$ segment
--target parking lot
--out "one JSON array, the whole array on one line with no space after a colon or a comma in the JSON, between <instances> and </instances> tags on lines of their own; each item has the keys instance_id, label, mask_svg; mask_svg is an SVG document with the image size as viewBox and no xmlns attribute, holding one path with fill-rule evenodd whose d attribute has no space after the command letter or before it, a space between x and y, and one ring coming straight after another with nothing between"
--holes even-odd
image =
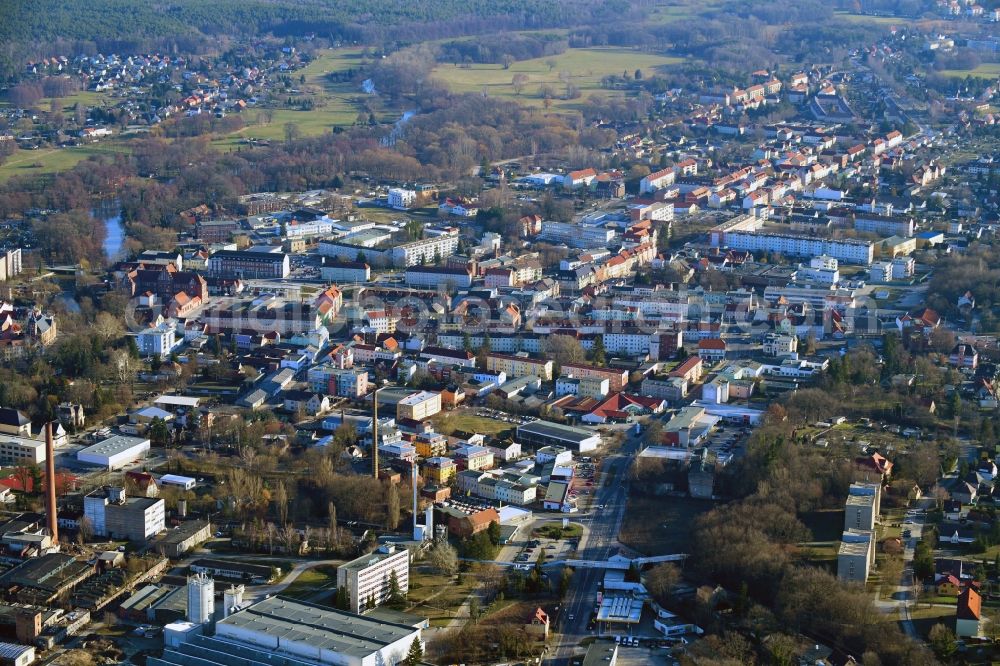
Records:
<instances>
[{"instance_id":1,"label":"parking lot","mask_svg":"<svg viewBox=\"0 0 1000 666\"><path fill-rule=\"evenodd\" d=\"M568 495L569 499L576 503L577 507L584 510L590 504L590 500L585 498L592 497L595 489L596 465L592 462L579 462L574 469L574 475Z\"/></svg>"},{"instance_id":2,"label":"parking lot","mask_svg":"<svg viewBox=\"0 0 1000 666\"><path fill-rule=\"evenodd\" d=\"M743 453L745 444L752 430L748 428L720 423L716 430L707 436L703 443L716 457L721 464L726 464Z\"/></svg>"},{"instance_id":3,"label":"parking lot","mask_svg":"<svg viewBox=\"0 0 1000 666\"><path fill-rule=\"evenodd\" d=\"M483 407L475 408L475 415L486 418L497 420L515 425L520 425L528 423L536 419L529 417L525 417L514 415Z\"/></svg>"}]
</instances>

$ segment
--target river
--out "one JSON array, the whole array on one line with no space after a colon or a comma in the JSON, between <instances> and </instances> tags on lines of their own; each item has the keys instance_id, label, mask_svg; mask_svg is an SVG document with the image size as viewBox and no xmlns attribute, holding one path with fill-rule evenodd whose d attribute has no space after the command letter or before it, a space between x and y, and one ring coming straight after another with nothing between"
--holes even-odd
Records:
<instances>
[{"instance_id":1,"label":"river","mask_svg":"<svg viewBox=\"0 0 1000 666\"><path fill-rule=\"evenodd\" d=\"M124 249L125 231L122 221L120 208L116 202L107 202L92 211L92 215L103 223L105 227L105 238L103 244L104 255L110 263L120 259Z\"/></svg>"}]
</instances>

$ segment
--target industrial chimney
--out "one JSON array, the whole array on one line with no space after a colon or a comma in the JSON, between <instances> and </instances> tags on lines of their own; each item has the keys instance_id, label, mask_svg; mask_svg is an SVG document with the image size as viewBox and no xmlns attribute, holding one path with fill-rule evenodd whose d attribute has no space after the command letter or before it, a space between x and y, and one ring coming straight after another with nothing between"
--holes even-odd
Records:
<instances>
[{"instance_id":1,"label":"industrial chimney","mask_svg":"<svg viewBox=\"0 0 1000 666\"><path fill-rule=\"evenodd\" d=\"M54 445L52 423L50 422L45 425L46 467L47 491L47 515L49 531L54 545L58 544L58 526L57 511Z\"/></svg>"}]
</instances>

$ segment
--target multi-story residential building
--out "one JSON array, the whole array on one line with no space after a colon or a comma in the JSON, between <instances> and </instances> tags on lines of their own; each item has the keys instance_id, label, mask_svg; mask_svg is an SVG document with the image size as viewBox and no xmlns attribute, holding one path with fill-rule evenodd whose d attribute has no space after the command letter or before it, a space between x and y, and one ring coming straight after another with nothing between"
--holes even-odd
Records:
<instances>
[{"instance_id":1,"label":"multi-story residential building","mask_svg":"<svg viewBox=\"0 0 1000 666\"><path fill-rule=\"evenodd\" d=\"M163 499L146 497L127 497L123 488L101 488L92 492L84 497L84 514L90 522L95 535L139 542L144 541L165 529L165 503Z\"/></svg>"},{"instance_id":2,"label":"multi-story residential building","mask_svg":"<svg viewBox=\"0 0 1000 666\"><path fill-rule=\"evenodd\" d=\"M389 600L391 589L391 582L394 577L401 595L406 595L409 588L410 553L405 547L397 550L393 544L385 544L376 551L339 566L337 570L337 587L346 587L350 602L349 610L358 614L367 607L375 607Z\"/></svg>"},{"instance_id":3,"label":"multi-story residential building","mask_svg":"<svg viewBox=\"0 0 1000 666\"><path fill-rule=\"evenodd\" d=\"M762 343L762 351L767 356L785 356L793 354L797 352L798 344L798 338L793 335L782 335L774 333L769 333L764 336Z\"/></svg>"},{"instance_id":4,"label":"multi-story residential building","mask_svg":"<svg viewBox=\"0 0 1000 666\"><path fill-rule=\"evenodd\" d=\"M871 566L874 561L875 541L873 532L853 529L844 530L838 553L837 578L843 581L863 584L867 582Z\"/></svg>"},{"instance_id":5,"label":"multi-story residential building","mask_svg":"<svg viewBox=\"0 0 1000 666\"><path fill-rule=\"evenodd\" d=\"M12 249L0 250L0 283L18 275L23 272L22 257L22 252L20 248L14 248Z\"/></svg>"},{"instance_id":6,"label":"multi-story residential building","mask_svg":"<svg viewBox=\"0 0 1000 666\"><path fill-rule=\"evenodd\" d=\"M310 220L302 220L292 219L284 225L284 234L285 238L293 239L298 238L313 238L319 236L326 236L334 232L336 221L325 215L323 215Z\"/></svg>"},{"instance_id":7,"label":"multi-story residential building","mask_svg":"<svg viewBox=\"0 0 1000 666\"><path fill-rule=\"evenodd\" d=\"M556 396L572 395L600 399L606 397L610 390L610 380L606 377L593 377L575 378L564 375L556 379Z\"/></svg>"},{"instance_id":8,"label":"multi-story residential building","mask_svg":"<svg viewBox=\"0 0 1000 666\"><path fill-rule=\"evenodd\" d=\"M704 372L702 359L696 356L692 356L683 361L668 374L672 377L678 377L684 379L690 383L694 383L700 380Z\"/></svg>"},{"instance_id":9,"label":"multi-story residential building","mask_svg":"<svg viewBox=\"0 0 1000 666\"><path fill-rule=\"evenodd\" d=\"M419 433L415 435L412 441L418 455L424 458L431 458L444 456L447 449L447 442L445 437L439 433L435 432L428 432L426 433Z\"/></svg>"},{"instance_id":10,"label":"multi-story residential building","mask_svg":"<svg viewBox=\"0 0 1000 666\"><path fill-rule=\"evenodd\" d=\"M492 451L486 447L472 444L460 447L455 451L455 459L460 469L478 471L491 468L494 464L494 456Z\"/></svg>"},{"instance_id":11,"label":"multi-story residential building","mask_svg":"<svg viewBox=\"0 0 1000 666\"><path fill-rule=\"evenodd\" d=\"M676 174L674 168L670 167L650 174L640 180L640 186L639 190L640 194L651 193L669 186L675 182Z\"/></svg>"},{"instance_id":12,"label":"multi-story residential building","mask_svg":"<svg viewBox=\"0 0 1000 666\"><path fill-rule=\"evenodd\" d=\"M875 523L878 510L875 504L876 496L868 494L862 495L850 494L845 503L845 515L844 530L853 529L871 531L875 529Z\"/></svg>"},{"instance_id":13,"label":"multi-story residential building","mask_svg":"<svg viewBox=\"0 0 1000 666\"><path fill-rule=\"evenodd\" d=\"M450 286L452 288L466 289L472 285L472 274L469 269L429 266L410 266L405 273L405 281L407 286L428 288L434 288Z\"/></svg>"},{"instance_id":14,"label":"multi-story residential building","mask_svg":"<svg viewBox=\"0 0 1000 666\"><path fill-rule=\"evenodd\" d=\"M417 421L422 421L431 417L441 411L441 394L434 392L422 391L408 396L404 398L397 403L397 419L401 420L405 419Z\"/></svg>"},{"instance_id":15,"label":"multi-story residential building","mask_svg":"<svg viewBox=\"0 0 1000 666\"><path fill-rule=\"evenodd\" d=\"M367 394L369 386L367 371L350 368L339 368L329 364L323 364L309 368L307 375L310 392L332 395L354 399L359 398Z\"/></svg>"},{"instance_id":16,"label":"multi-story residential building","mask_svg":"<svg viewBox=\"0 0 1000 666\"><path fill-rule=\"evenodd\" d=\"M259 279L286 278L290 273L290 262L289 255L280 252L260 251L220 250L210 256L207 263L207 271L211 276L247 279Z\"/></svg>"},{"instance_id":17,"label":"multi-story residential building","mask_svg":"<svg viewBox=\"0 0 1000 666\"><path fill-rule=\"evenodd\" d=\"M580 379L585 378L608 379L610 391L621 391L628 382L628 372L624 370L605 368L601 368L585 364L566 363L561 366L563 374L567 376Z\"/></svg>"},{"instance_id":18,"label":"multi-story residential building","mask_svg":"<svg viewBox=\"0 0 1000 666\"><path fill-rule=\"evenodd\" d=\"M455 462L451 458L440 456L424 459L423 473L428 480L438 485L448 485L451 479L455 477L458 471L458 467Z\"/></svg>"},{"instance_id":19,"label":"multi-story residential building","mask_svg":"<svg viewBox=\"0 0 1000 666\"><path fill-rule=\"evenodd\" d=\"M808 257L827 255L844 263L864 265L870 265L874 255L874 243L851 239L822 239L811 236L801 236L767 233L757 233L745 231L725 231L724 242L730 249L754 252L776 252L791 256L804 256Z\"/></svg>"},{"instance_id":20,"label":"multi-story residential building","mask_svg":"<svg viewBox=\"0 0 1000 666\"><path fill-rule=\"evenodd\" d=\"M651 338L655 334L638 328L634 329L626 328L608 331L603 334L603 341L606 352L615 355L623 355L631 357L644 357L650 353Z\"/></svg>"},{"instance_id":21,"label":"multi-story residential building","mask_svg":"<svg viewBox=\"0 0 1000 666\"><path fill-rule=\"evenodd\" d=\"M912 237L915 232L915 223L913 218L907 217L886 216L867 213L859 214L855 217L854 224L855 230L887 236L895 235L907 238Z\"/></svg>"},{"instance_id":22,"label":"multi-story residential building","mask_svg":"<svg viewBox=\"0 0 1000 666\"><path fill-rule=\"evenodd\" d=\"M459 239L457 229L450 228L442 233L433 235L423 239L397 245L388 250L388 258L394 266L415 266L419 264L432 264L457 252Z\"/></svg>"},{"instance_id":23,"label":"multi-story residential building","mask_svg":"<svg viewBox=\"0 0 1000 666\"><path fill-rule=\"evenodd\" d=\"M426 347L420 353L420 358L429 361L434 361L443 364L468 368L475 368L475 357L471 352L455 349L450 349L442 347Z\"/></svg>"},{"instance_id":24,"label":"multi-story residential building","mask_svg":"<svg viewBox=\"0 0 1000 666\"><path fill-rule=\"evenodd\" d=\"M206 243L217 243L226 242L230 240L234 234L240 230L240 221L235 219L233 220L212 220L198 221L195 226L195 237Z\"/></svg>"},{"instance_id":25,"label":"multi-story residential building","mask_svg":"<svg viewBox=\"0 0 1000 666\"><path fill-rule=\"evenodd\" d=\"M643 380L641 387L641 394L648 397L659 398L673 402L677 402L683 399L688 394L688 380L682 377L654 376Z\"/></svg>"},{"instance_id":26,"label":"multi-story residential building","mask_svg":"<svg viewBox=\"0 0 1000 666\"><path fill-rule=\"evenodd\" d=\"M526 356L489 353L487 357L487 370L491 372L503 372L510 378L516 378L533 375L539 377L544 381L552 381L553 361L546 359L533 359Z\"/></svg>"},{"instance_id":27,"label":"multi-story residential building","mask_svg":"<svg viewBox=\"0 0 1000 666\"><path fill-rule=\"evenodd\" d=\"M416 200L417 194L415 191L402 188L390 188L388 192L388 198L387 202L389 207L399 210L405 210L410 208Z\"/></svg>"},{"instance_id":28,"label":"multi-story residential building","mask_svg":"<svg viewBox=\"0 0 1000 666\"><path fill-rule=\"evenodd\" d=\"M607 247L615 237L614 230L601 226L586 226L574 223L569 223L546 221L543 225L542 232L537 238L557 244L563 244L575 248L587 248L594 249Z\"/></svg>"},{"instance_id":29,"label":"multi-story residential building","mask_svg":"<svg viewBox=\"0 0 1000 666\"><path fill-rule=\"evenodd\" d=\"M368 282L371 278L371 268L367 263L361 262L339 261L324 258L324 262L320 269L320 275L323 280L339 284Z\"/></svg>"},{"instance_id":30,"label":"multi-story residential building","mask_svg":"<svg viewBox=\"0 0 1000 666\"><path fill-rule=\"evenodd\" d=\"M176 323L168 320L154 327L145 329L136 334L135 338L138 349L143 356L158 355L163 358L169 355L175 348L178 342L176 338Z\"/></svg>"}]
</instances>

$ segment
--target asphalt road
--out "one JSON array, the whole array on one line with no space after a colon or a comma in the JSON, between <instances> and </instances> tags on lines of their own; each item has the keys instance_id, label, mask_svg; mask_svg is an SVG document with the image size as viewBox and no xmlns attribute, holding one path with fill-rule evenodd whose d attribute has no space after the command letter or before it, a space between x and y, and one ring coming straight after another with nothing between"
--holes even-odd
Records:
<instances>
[{"instance_id":1,"label":"asphalt road","mask_svg":"<svg viewBox=\"0 0 1000 666\"><path fill-rule=\"evenodd\" d=\"M620 452L605 459L600 481L593 506L605 505L603 510L595 508L589 516L584 516L580 521L588 527L588 531L581 540L576 558L587 560L604 560L618 552L619 546L617 538L624 515L627 499L627 483L625 474L633 456L639 449L641 439L630 434ZM582 638L589 635L586 626L596 600L598 582L603 579L604 569L582 568L577 569L557 618L557 633L553 651L547 656L546 663L557 665L568 664Z\"/></svg>"}]
</instances>

